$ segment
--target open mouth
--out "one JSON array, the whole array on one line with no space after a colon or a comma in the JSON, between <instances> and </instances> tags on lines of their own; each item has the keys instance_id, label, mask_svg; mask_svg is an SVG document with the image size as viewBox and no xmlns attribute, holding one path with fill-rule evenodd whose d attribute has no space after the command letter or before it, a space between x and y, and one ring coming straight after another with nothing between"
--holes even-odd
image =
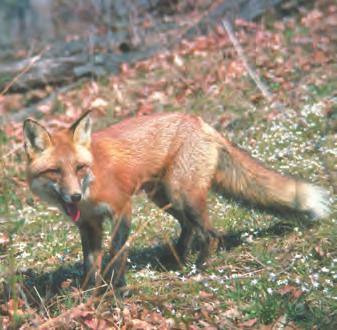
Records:
<instances>
[{"instance_id":1,"label":"open mouth","mask_svg":"<svg viewBox=\"0 0 337 330\"><path fill-rule=\"evenodd\" d=\"M77 222L79 220L80 216L80 211L76 203L64 203L64 202L62 203L65 211L68 216L70 216L73 222Z\"/></svg>"}]
</instances>

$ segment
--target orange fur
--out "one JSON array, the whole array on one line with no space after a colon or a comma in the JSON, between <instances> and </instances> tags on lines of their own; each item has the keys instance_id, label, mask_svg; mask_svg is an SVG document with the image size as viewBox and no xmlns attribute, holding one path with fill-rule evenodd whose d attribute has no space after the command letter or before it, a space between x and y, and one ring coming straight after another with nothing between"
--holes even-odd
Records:
<instances>
[{"instance_id":1,"label":"orange fur","mask_svg":"<svg viewBox=\"0 0 337 330\"><path fill-rule=\"evenodd\" d=\"M260 205L310 212L319 217L325 216L328 212L328 197L322 189L280 174L267 168L234 145L205 123L201 118L184 114L172 113L128 119L121 123L91 135L91 123L89 114L85 114L68 129L51 134L39 124L31 120L26 121L24 125L25 145L28 158L28 181L33 192L49 202L55 204L73 219L80 230L83 248L85 271L85 283L95 281L100 271L102 240L102 221L106 216L115 219L111 249L112 257L118 253L127 240L131 218L131 197L140 190L144 190L153 202L175 217L181 223L181 234L176 247L179 257L183 260L187 253L194 234L198 232L201 243L201 248L197 262L200 266L204 263L217 238L208 218L206 201L208 192L212 187ZM125 250L116 260L109 276L114 274L114 285L124 285L124 269L127 254Z\"/></svg>"}]
</instances>

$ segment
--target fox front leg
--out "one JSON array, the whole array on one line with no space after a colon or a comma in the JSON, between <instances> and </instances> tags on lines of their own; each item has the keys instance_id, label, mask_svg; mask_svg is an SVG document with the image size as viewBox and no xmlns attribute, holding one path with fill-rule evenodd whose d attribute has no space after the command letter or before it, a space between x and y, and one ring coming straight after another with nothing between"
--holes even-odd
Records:
<instances>
[{"instance_id":1,"label":"fox front leg","mask_svg":"<svg viewBox=\"0 0 337 330\"><path fill-rule=\"evenodd\" d=\"M82 245L84 266L84 272L82 284L82 288L84 289L95 286L100 284L100 278L102 259L102 220L97 222L93 223L84 222L79 224L79 227Z\"/></svg>"},{"instance_id":2,"label":"fox front leg","mask_svg":"<svg viewBox=\"0 0 337 330\"><path fill-rule=\"evenodd\" d=\"M124 215L117 219L116 219L114 228L112 232L111 246L110 251L110 262L108 263L103 271L103 275L106 281L112 284L116 288L124 287L126 284L125 277L125 273L128 251L128 247L125 245L127 241L129 235L130 227L130 215Z\"/></svg>"}]
</instances>

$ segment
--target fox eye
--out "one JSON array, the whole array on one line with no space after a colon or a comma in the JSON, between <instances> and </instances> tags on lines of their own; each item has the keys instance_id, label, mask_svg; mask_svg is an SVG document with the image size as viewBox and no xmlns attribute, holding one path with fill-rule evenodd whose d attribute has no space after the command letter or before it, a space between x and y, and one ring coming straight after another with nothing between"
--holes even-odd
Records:
<instances>
[{"instance_id":1,"label":"fox eye","mask_svg":"<svg viewBox=\"0 0 337 330\"><path fill-rule=\"evenodd\" d=\"M57 176L62 173L60 168L50 168L48 169L43 171L38 174L41 175L46 175Z\"/></svg>"},{"instance_id":2,"label":"fox eye","mask_svg":"<svg viewBox=\"0 0 337 330\"><path fill-rule=\"evenodd\" d=\"M61 169L59 168L51 168L46 171L47 173L56 174L60 174L61 173Z\"/></svg>"},{"instance_id":3,"label":"fox eye","mask_svg":"<svg viewBox=\"0 0 337 330\"><path fill-rule=\"evenodd\" d=\"M84 169L85 167L86 169L86 165L84 164L80 164L76 166L76 171L80 171Z\"/></svg>"}]
</instances>

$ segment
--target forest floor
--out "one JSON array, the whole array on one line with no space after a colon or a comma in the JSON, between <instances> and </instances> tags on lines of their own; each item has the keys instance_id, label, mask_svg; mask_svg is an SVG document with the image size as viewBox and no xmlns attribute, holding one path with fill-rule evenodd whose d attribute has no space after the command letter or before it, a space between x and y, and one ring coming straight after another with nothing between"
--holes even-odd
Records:
<instances>
[{"instance_id":1,"label":"forest floor","mask_svg":"<svg viewBox=\"0 0 337 330\"><path fill-rule=\"evenodd\" d=\"M227 246L211 256L207 268L200 273L195 266L195 253L191 253L186 264L178 269L172 269L160 262L160 256L176 238L180 229L175 220L147 201L142 194L134 198L132 235L142 223L148 222L131 246L127 272L128 296L121 298L108 288L104 295L95 298L80 290L81 272L81 245L78 231L71 221L57 211L48 207L33 196L25 183L25 157L22 146L21 124L9 123L0 130L1 173L0 178L0 323L4 329L22 328L147 329L337 329L337 252L336 245L337 229L336 204L337 96L336 92L337 74L336 53L337 5L321 0L291 11L281 19L276 12L267 14L255 22L236 21L235 33L249 62L270 92L270 97L264 97L251 78L222 26L211 34L188 41L182 41L175 49L131 66L123 65L119 75L83 82L77 88L60 95L54 103L42 110L46 113L40 121L52 129L67 126L85 110L92 109L96 129L104 128L126 117L161 112L179 111L198 115L252 155L280 172L304 179L324 187L331 193L332 215L318 222L292 215L277 215L247 207L237 201L209 195L209 214L216 228L228 236ZM9 94L0 96L2 111L10 111L47 91L31 91L23 97ZM110 225L106 223L105 245L108 250Z\"/></svg>"}]
</instances>

